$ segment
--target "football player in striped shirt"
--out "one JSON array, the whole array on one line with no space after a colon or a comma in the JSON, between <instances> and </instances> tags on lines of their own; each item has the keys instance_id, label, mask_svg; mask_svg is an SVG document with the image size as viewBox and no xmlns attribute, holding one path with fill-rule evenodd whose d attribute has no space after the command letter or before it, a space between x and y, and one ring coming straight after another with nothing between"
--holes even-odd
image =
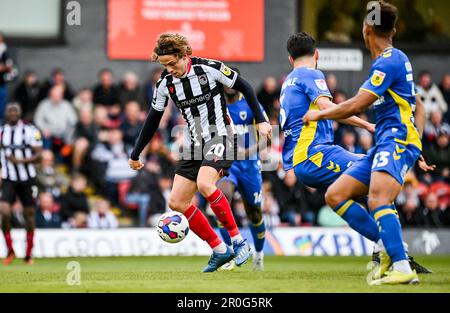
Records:
<instances>
[{"instance_id":1,"label":"football player in striped shirt","mask_svg":"<svg viewBox=\"0 0 450 313\"><path fill-rule=\"evenodd\" d=\"M176 173L169 202L169 207L186 215L189 221L191 230L210 245L214 252L203 272L212 272L233 259L238 266L244 264L251 255L250 246L240 234L227 199L216 186L216 182L228 173L236 154L236 135L233 123L228 113L224 96L224 86L238 90L244 95L254 115L260 136L264 138L270 136L271 128L265 119L253 90L249 83L221 62L192 56L192 49L187 39L179 34L163 34L158 38L152 60L157 61L165 68L156 86L150 110L130 157L129 163L131 168L138 170L145 166L139 159L140 154L156 132L169 98L172 99L187 123L191 138L189 153L184 153L176 168ZM204 215L192 202L193 197L198 190L209 202L212 210L220 222L227 230L232 240L233 248L231 249L219 239Z\"/></svg>"}]
</instances>

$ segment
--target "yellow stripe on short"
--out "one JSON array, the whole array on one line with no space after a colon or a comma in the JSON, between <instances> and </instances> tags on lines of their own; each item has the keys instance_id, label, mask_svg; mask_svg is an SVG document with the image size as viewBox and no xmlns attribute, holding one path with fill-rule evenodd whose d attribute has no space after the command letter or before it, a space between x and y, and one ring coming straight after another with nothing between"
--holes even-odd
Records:
<instances>
[{"instance_id":1,"label":"yellow stripe on short","mask_svg":"<svg viewBox=\"0 0 450 313\"><path fill-rule=\"evenodd\" d=\"M354 202L353 200L348 200L343 206L336 211L336 212L339 216L343 216L347 210Z\"/></svg>"},{"instance_id":2,"label":"yellow stripe on short","mask_svg":"<svg viewBox=\"0 0 450 313\"><path fill-rule=\"evenodd\" d=\"M375 220L378 221L378 219L379 219L384 216L390 214L396 215L396 211L392 209L384 209L382 210L381 210L375 213L374 216Z\"/></svg>"}]
</instances>

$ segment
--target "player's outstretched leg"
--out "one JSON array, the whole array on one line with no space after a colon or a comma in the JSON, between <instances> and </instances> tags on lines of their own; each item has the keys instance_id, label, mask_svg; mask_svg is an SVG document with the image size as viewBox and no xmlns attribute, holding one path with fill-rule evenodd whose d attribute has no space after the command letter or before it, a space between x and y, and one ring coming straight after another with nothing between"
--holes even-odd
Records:
<instances>
[{"instance_id":1,"label":"player's outstretched leg","mask_svg":"<svg viewBox=\"0 0 450 313\"><path fill-rule=\"evenodd\" d=\"M217 270L221 266L234 258L234 252L223 243L212 228L203 212L190 203L197 189L196 183L193 181L179 175L175 175L171 196L169 200L169 207L173 210L183 213L187 218L189 222L189 226L192 231L203 240L207 242L212 249L213 253L207 265L202 272L212 272Z\"/></svg>"},{"instance_id":2,"label":"player's outstretched leg","mask_svg":"<svg viewBox=\"0 0 450 313\"><path fill-rule=\"evenodd\" d=\"M384 277L372 281L371 285L394 284L412 284L420 282L416 273L412 270L409 264L407 255L404 248L402 234L401 226L396 214L395 207L391 204L398 194L401 188L400 184L396 179L386 172L372 172L369 194L369 200L368 202L370 210L380 229L380 236L382 240L388 256L392 262L393 271L385 273Z\"/></svg>"},{"instance_id":3,"label":"player's outstretched leg","mask_svg":"<svg viewBox=\"0 0 450 313\"><path fill-rule=\"evenodd\" d=\"M220 177L219 173L213 167L203 166L200 169L197 180L197 185L198 189L210 203L211 208L222 225L227 229L232 241L234 252L236 255L235 262L237 266L240 266L247 262L251 254L251 249L245 238L244 240L241 236L233 215L229 202L223 194L220 189L217 188L215 184Z\"/></svg>"},{"instance_id":4,"label":"player's outstretched leg","mask_svg":"<svg viewBox=\"0 0 450 313\"><path fill-rule=\"evenodd\" d=\"M378 242L380 239L379 231L377 225L374 220L363 206L357 202L350 200L365 195L368 191L368 186L349 175L343 174L329 187L325 195L325 199L328 205L349 224L349 226L368 239L374 242Z\"/></svg>"},{"instance_id":5,"label":"player's outstretched leg","mask_svg":"<svg viewBox=\"0 0 450 313\"><path fill-rule=\"evenodd\" d=\"M7 256L3 261L3 265L8 265L13 261L15 257L15 253L13 248L13 244L11 234L10 205L7 203L2 201L0 204L2 224L2 232L4 236L6 246L7 250Z\"/></svg>"}]
</instances>

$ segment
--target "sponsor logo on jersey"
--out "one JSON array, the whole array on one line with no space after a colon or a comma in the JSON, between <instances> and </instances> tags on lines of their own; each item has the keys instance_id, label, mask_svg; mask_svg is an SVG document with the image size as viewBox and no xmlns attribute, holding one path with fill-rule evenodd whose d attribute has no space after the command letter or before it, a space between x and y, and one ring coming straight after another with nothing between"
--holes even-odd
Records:
<instances>
[{"instance_id":1,"label":"sponsor logo on jersey","mask_svg":"<svg viewBox=\"0 0 450 313\"><path fill-rule=\"evenodd\" d=\"M221 69L221 72L226 76L230 76L232 73L231 69L228 67L224 65L223 65Z\"/></svg>"},{"instance_id":2,"label":"sponsor logo on jersey","mask_svg":"<svg viewBox=\"0 0 450 313\"><path fill-rule=\"evenodd\" d=\"M206 74L201 74L203 75L199 75L198 78L200 85L205 85L209 82L208 81Z\"/></svg>"},{"instance_id":3,"label":"sponsor logo on jersey","mask_svg":"<svg viewBox=\"0 0 450 313\"><path fill-rule=\"evenodd\" d=\"M240 110L239 115L241 119L242 120L246 120L247 116L247 111L241 111Z\"/></svg>"},{"instance_id":4,"label":"sponsor logo on jersey","mask_svg":"<svg viewBox=\"0 0 450 313\"><path fill-rule=\"evenodd\" d=\"M405 67L408 72L411 72L412 71L412 67L410 62L405 62Z\"/></svg>"},{"instance_id":5,"label":"sponsor logo on jersey","mask_svg":"<svg viewBox=\"0 0 450 313\"><path fill-rule=\"evenodd\" d=\"M371 80L371 84L374 86L380 86L383 82L385 78L386 74L386 73L376 70L375 70L372 76Z\"/></svg>"},{"instance_id":6,"label":"sponsor logo on jersey","mask_svg":"<svg viewBox=\"0 0 450 313\"><path fill-rule=\"evenodd\" d=\"M317 79L315 80L314 80L316 85L320 90L324 90L324 91L328 90L327 85L324 79Z\"/></svg>"}]
</instances>

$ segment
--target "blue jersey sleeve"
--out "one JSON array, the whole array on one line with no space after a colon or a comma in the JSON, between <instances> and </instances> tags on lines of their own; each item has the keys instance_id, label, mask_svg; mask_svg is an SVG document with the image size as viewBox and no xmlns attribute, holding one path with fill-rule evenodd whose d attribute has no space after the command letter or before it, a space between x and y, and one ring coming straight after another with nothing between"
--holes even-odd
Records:
<instances>
[{"instance_id":1,"label":"blue jersey sleeve","mask_svg":"<svg viewBox=\"0 0 450 313\"><path fill-rule=\"evenodd\" d=\"M375 95L379 98L390 88L394 81L396 76L396 71L389 59L384 58L380 58L372 67L371 72L369 77L363 84L360 89L367 91Z\"/></svg>"},{"instance_id":2,"label":"blue jersey sleeve","mask_svg":"<svg viewBox=\"0 0 450 313\"><path fill-rule=\"evenodd\" d=\"M302 78L302 82L303 88L305 93L311 101L313 103L315 103L319 97L325 96L326 97L332 98L331 94L326 83L325 78L322 72L316 70L309 73L311 74L306 77Z\"/></svg>"}]
</instances>

